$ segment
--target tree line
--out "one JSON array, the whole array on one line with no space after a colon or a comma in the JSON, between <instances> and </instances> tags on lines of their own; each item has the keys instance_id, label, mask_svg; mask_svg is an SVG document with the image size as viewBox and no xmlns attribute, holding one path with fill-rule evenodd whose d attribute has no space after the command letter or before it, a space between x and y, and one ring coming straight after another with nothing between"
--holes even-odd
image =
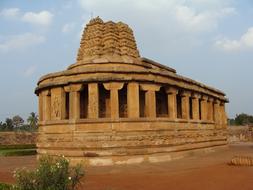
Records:
<instances>
[{"instance_id":1,"label":"tree line","mask_svg":"<svg viewBox=\"0 0 253 190\"><path fill-rule=\"evenodd\" d=\"M232 118L228 119L228 125L253 125L253 115L245 114L246 113L242 113L240 114L236 114L235 118Z\"/></svg>"},{"instance_id":2,"label":"tree line","mask_svg":"<svg viewBox=\"0 0 253 190\"><path fill-rule=\"evenodd\" d=\"M0 131L36 131L38 127L38 116L36 113L32 112L31 112L26 121L27 121L26 124L24 120L21 116L17 115L13 116L15 117L10 118L6 118L4 122L0 121Z\"/></svg>"},{"instance_id":3,"label":"tree line","mask_svg":"<svg viewBox=\"0 0 253 190\"><path fill-rule=\"evenodd\" d=\"M24 120L21 116L17 115L12 118L7 118L6 117L5 122L0 121L0 131L17 131L21 130L28 131L36 131L38 127L38 116L36 113L32 112L31 112L26 121L28 122L26 124ZM228 121L228 125L234 125L238 126L241 125L253 125L253 115L245 114L246 113L242 113L240 114L236 114L235 118L229 118Z\"/></svg>"}]
</instances>

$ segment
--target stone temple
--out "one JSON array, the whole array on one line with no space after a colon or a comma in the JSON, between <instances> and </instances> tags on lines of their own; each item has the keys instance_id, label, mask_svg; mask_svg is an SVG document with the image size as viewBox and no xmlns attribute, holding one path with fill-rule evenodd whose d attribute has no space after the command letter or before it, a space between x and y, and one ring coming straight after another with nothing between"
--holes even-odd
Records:
<instances>
[{"instance_id":1,"label":"stone temple","mask_svg":"<svg viewBox=\"0 0 253 190\"><path fill-rule=\"evenodd\" d=\"M216 89L177 74L176 70L146 58L140 57L132 30L128 25L121 22L116 23L111 21L105 22L98 17L91 20L85 27L77 56L76 62L63 71L48 74L40 78L35 92L39 98L39 135L37 145L39 155L47 154L52 155L65 155L74 163L82 161L89 165L101 165L128 164L146 162L156 162L167 161L200 152L212 151L227 146L227 127L225 105L228 100L223 92Z\"/></svg>"}]
</instances>

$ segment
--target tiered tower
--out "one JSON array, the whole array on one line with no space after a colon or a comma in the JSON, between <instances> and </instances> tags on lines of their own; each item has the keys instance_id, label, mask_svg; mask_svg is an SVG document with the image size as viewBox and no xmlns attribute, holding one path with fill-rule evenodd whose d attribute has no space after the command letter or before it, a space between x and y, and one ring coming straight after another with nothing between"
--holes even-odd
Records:
<instances>
[{"instance_id":1,"label":"tiered tower","mask_svg":"<svg viewBox=\"0 0 253 190\"><path fill-rule=\"evenodd\" d=\"M80 62L97 58L110 55L117 56L128 56L134 58L140 58L139 54L133 34L133 31L129 27L129 26L121 22L115 23L111 21L107 22L103 22L98 16L89 22L85 28L82 37L77 57L77 61Z\"/></svg>"}]
</instances>

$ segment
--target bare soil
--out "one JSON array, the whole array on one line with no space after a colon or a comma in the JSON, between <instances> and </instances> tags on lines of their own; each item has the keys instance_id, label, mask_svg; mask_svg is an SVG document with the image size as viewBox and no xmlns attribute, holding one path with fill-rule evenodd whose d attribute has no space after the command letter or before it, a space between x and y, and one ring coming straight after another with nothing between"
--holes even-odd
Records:
<instances>
[{"instance_id":1,"label":"bare soil","mask_svg":"<svg viewBox=\"0 0 253 190\"><path fill-rule=\"evenodd\" d=\"M86 168L86 176L83 182L83 187L79 189L96 190L169 190L167 189L177 190L253 190L253 167L241 166L231 166L227 165L233 156L239 155L244 156L253 156L253 143L248 143L246 144L230 145L228 149L221 151L194 156L168 162L152 164L148 163L123 166L97 167L90 167ZM23 157L0 157L0 181L10 183L14 182L12 175L13 170L18 167L23 167L34 168L36 164L36 156L25 156Z\"/></svg>"}]
</instances>

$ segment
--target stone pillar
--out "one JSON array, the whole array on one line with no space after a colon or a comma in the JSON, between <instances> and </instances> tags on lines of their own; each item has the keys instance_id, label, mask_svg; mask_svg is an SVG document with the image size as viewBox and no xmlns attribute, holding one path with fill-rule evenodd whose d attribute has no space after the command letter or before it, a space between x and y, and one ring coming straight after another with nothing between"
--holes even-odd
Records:
<instances>
[{"instance_id":1,"label":"stone pillar","mask_svg":"<svg viewBox=\"0 0 253 190\"><path fill-rule=\"evenodd\" d=\"M199 120L199 113L200 115L199 111L199 107L200 95L196 93L194 93L192 97L192 108L193 116L193 120Z\"/></svg>"},{"instance_id":2,"label":"stone pillar","mask_svg":"<svg viewBox=\"0 0 253 190\"><path fill-rule=\"evenodd\" d=\"M207 96L203 95L201 98L201 120L202 120L206 121L207 119Z\"/></svg>"},{"instance_id":3,"label":"stone pillar","mask_svg":"<svg viewBox=\"0 0 253 190\"><path fill-rule=\"evenodd\" d=\"M119 105L118 90L122 89L124 85L124 83L115 82L111 82L109 83L105 83L103 84L106 90L110 90L110 97L111 113L111 118L114 119L118 119L119 117Z\"/></svg>"},{"instance_id":4,"label":"stone pillar","mask_svg":"<svg viewBox=\"0 0 253 190\"><path fill-rule=\"evenodd\" d=\"M66 111L65 103L66 95L65 91L64 91L63 87L56 87L51 89L51 119L54 120L61 120L65 119Z\"/></svg>"},{"instance_id":5,"label":"stone pillar","mask_svg":"<svg viewBox=\"0 0 253 190\"><path fill-rule=\"evenodd\" d=\"M98 84L96 83L89 83L88 86L88 118L93 118L95 119L99 117L99 97Z\"/></svg>"},{"instance_id":6,"label":"stone pillar","mask_svg":"<svg viewBox=\"0 0 253 190\"><path fill-rule=\"evenodd\" d=\"M178 92L178 90L177 89L173 87L170 87L166 89L166 92L168 96L168 110L169 118L174 119L178 118L177 117L177 103L176 96Z\"/></svg>"},{"instance_id":7,"label":"stone pillar","mask_svg":"<svg viewBox=\"0 0 253 190\"><path fill-rule=\"evenodd\" d=\"M80 92L78 91L71 91L70 94L70 118L73 119L80 119Z\"/></svg>"},{"instance_id":8,"label":"stone pillar","mask_svg":"<svg viewBox=\"0 0 253 190\"><path fill-rule=\"evenodd\" d=\"M146 92L145 95L145 103L146 107L144 108L146 108L145 112L147 116L147 117L154 118L156 117L156 100L155 91L151 90L150 90Z\"/></svg>"},{"instance_id":9,"label":"stone pillar","mask_svg":"<svg viewBox=\"0 0 253 190\"><path fill-rule=\"evenodd\" d=\"M220 105L220 101L216 99L215 101L214 99L214 121L216 125L220 125L220 108L219 110Z\"/></svg>"},{"instance_id":10,"label":"stone pillar","mask_svg":"<svg viewBox=\"0 0 253 190\"><path fill-rule=\"evenodd\" d=\"M43 121L43 94L41 91L39 94L39 102L38 109L39 117L39 121Z\"/></svg>"},{"instance_id":11,"label":"stone pillar","mask_svg":"<svg viewBox=\"0 0 253 190\"><path fill-rule=\"evenodd\" d=\"M207 103L207 108L208 106L207 113L207 120L209 121L213 121L214 120L213 117L213 103L214 99L210 97L209 96Z\"/></svg>"},{"instance_id":12,"label":"stone pillar","mask_svg":"<svg viewBox=\"0 0 253 190\"><path fill-rule=\"evenodd\" d=\"M223 128L226 128L227 124L227 118L225 108L225 104L226 103L222 102L220 104L220 119L221 117L220 121L221 119L221 124Z\"/></svg>"},{"instance_id":13,"label":"stone pillar","mask_svg":"<svg viewBox=\"0 0 253 190\"><path fill-rule=\"evenodd\" d=\"M69 92L69 118L72 119L80 119L80 90L82 89L82 85L80 84L72 84L72 85L64 87L65 92Z\"/></svg>"},{"instance_id":14,"label":"stone pillar","mask_svg":"<svg viewBox=\"0 0 253 190\"><path fill-rule=\"evenodd\" d=\"M51 120L51 99L50 92L49 90L45 90L41 92L42 96L42 103L41 108L40 108L42 112L41 114L43 121L47 121Z\"/></svg>"},{"instance_id":15,"label":"stone pillar","mask_svg":"<svg viewBox=\"0 0 253 190\"><path fill-rule=\"evenodd\" d=\"M151 84L141 84L141 86L140 86L143 91L145 91L145 112L147 117L151 118L155 118L156 116L156 99L155 92L158 91L159 91L160 87L159 85Z\"/></svg>"},{"instance_id":16,"label":"stone pillar","mask_svg":"<svg viewBox=\"0 0 253 190\"><path fill-rule=\"evenodd\" d=\"M139 105L139 84L136 82L130 82L127 87L127 104L128 118L139 118L140 114Z\"/></svg>"},{"instance_id":17,"label":"stone pillar","mask_svg":"<svg viewBox=\"0 0 253 190\"><path fill-rule=\"evenodd\" d=\"M189 102L190 92L186 91L185 91L181 94L182 106L182 119L184 119L189 120L190 118L190 111Z\"/></svg>"}]
</instances>

